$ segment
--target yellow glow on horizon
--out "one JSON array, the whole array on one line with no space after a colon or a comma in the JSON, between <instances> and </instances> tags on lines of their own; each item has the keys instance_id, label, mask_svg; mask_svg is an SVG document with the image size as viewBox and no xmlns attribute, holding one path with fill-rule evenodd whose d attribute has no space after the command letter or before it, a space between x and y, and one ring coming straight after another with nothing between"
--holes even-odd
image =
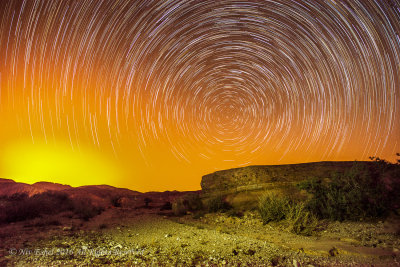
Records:
<instances>
[{"instance_id":1,"label":"yellow glow on horizon","mask_svg":"<svg viewBox=\"0 0 400 267\"><path fill-rule=\"evenodd\" d=\"M117 180L121 178L121 171L115 162L87 149L73 150L72 147L65 144L61 145L39 144L34 144L27 142L13 143L5 149L0 162L5 176L16 181L30 184L41 181L47 181L75 186L89 185L94 184L98 185L103 184L112 184Z\"/></svg>"},{"instance_id":2,"label":"yellow glow on horizon","mask_svg":"<svg viewBox=\"0 0 400 267\"><path fill-rule=\"evenodd\" d=\"M0 177L30 183L45 181L69 184L74 186L106 184L144 192L170 190L199 190L202 176L220 170L255 165L274 165L321 161L366 160L372 155L394 162L396 152L400 152L400 41L397 9L384 1L337 1L342 3L334 6L327 1L278 1L286 8L276 5L260 8L258 1L249 1L247 6L232 5L234 1L212 1L205 5L167 4L181 1L147 1L145 6L136 1L17 1L2 1L0 31ZM316 25L315 16L323 18ZM209 12L213 9L230 12ZM312 2L321 2L317 8ZM349 7L357 11L350 14Z\"/></svg>"}]
</instances>

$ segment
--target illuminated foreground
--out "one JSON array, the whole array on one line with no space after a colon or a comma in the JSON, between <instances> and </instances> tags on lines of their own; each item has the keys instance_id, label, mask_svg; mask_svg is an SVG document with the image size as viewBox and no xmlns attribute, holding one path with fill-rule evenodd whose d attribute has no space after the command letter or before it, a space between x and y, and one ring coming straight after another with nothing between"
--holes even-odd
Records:
<instances>
[{"instance_id":1,"label":"illuminated foreground","mask_svg":"<svg viewBox=\"0 0 400 267\"><path fill-rule=\"evenodd\" d=\"M392 227L395 223L390 219L385 222L374 223L333 223L325 226L325 230L312 237L299 236L287 232L284 225L275 224L263 225L257 213L246 212L242 218L232 217L225 214L209 214L195 220L192 215L175 217L150 205L150 208L136 209L112 208L86 222L77 219L65 217L49 217L8 225L1 229L1 241L4 258L2 264L22 266L31 265L59 265L63 264L82 265L86 264L105 265L118 265L125 264L142 265L146 264L183 265L255 265L306 266L362 264L387 265L399 265L399 250L400 242Z\"/></svg>"}]
</instances>

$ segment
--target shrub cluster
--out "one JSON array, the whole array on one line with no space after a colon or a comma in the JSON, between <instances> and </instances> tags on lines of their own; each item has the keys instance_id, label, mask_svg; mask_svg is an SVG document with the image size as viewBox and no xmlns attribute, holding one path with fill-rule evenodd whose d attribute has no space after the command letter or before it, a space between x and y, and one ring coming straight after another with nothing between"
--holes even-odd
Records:
<instances>
[{"instance_id":1,"label":"shrub cluster","mask_svg":"<svg viewBox=\"0 0 400 267\"><path fill-rule=\"evenodd\" d=\"M175 200L172 204L172 210L175 215L184 215L188 212L193 212L195 217L199 217L203 216L207 212L213 213L214 212L225 212L232 209L231 205L225 200L225 196L221 195L214 196L207 200L204 204L199 194L191 193Z\"/></svg>"},{"instance_id":2,"label":"shrub cluster","mask_svg":"<svg viewBox=\"0 0 400 267\"><path fill-rule=\"evenodd\" d=\"M224 212L231 209L232 208L230 204L226 201L224 196L222 195L217 195L208 200L206 204L208 212L217 212L221 211Z\"/></svg>"},{"instance_id":3,"label":"shrub cluster","mask_svg":"<svg viewBox=\"0 0 400 267\"><path fill-rule=\"evenodd\" d=\"M188 211L198 211L203 209L203 204L199 194L193 193L195 194L188 194L183 197L183 199L185 206L187 206Z\"/></svg>"},{"instance_id":4,"label":"shrub cluster","mask_svg":"<svg viewBox=\"0 0 400 267\"><path fill-rule=\"evenodd\" d=\"M7 223L12 222L21 221L34 218L44 214L56 214L63 211L71 209L72 203L66 194L53 192L50 191L39 194L34 195L30 197L25 193L19 194L15 194L11 196L3 196L1 200L2 204L2 211L0 217L1 222Z\"/></svg>"},{"instance_id":5,"label":"shrub cluster","mask_svg":"<svg viewBox=\"0 0 400 267\"><path fill-rule=\"evenodd\" d=\"M294 201L285 197L281 197L276 194L271 193L263 195L260 199L259 204L259 211L264 223L272 222L276 222L284 220L289 223L289 227L294 233L310 235L317 225L317 219L342 220L356 220L372 218L381 218L387 216L391 211L398 212L400 207L400 167L400 159L395 163L391 163L375 157L371 157L372 162L355 162L352 168L340 173L334 173L328 178L312 178L298 184L298 188L305 191L309 194L309 198L304 201ZM396 155L400 157L400 153Z\"/></svg>"},{"instance_id":6,"label":"shrub cluster","mask_svg":"<svg viewBox=\"0 0 400 267\"><path fill-rule=\"evenodd\" d=\"M204 209L203 204L199 194L193 193L189 193L191 194L187 194L184 196L175 200L172 204L172 210L175 215L183 215L187 213L188 211L193 212L200 211Z\"/></svg>"},{"instance_id":7,"label":"shrub cluster","mask_svg":"<svg viewBox=\"0 0 400 267\"><path fill-rule=\"evenodd\" d=\"M54 191L48 191L31 196L29 196L25 193L21 194L15 194L11 196L4 196L0 198L0 203L1 207L0 212L0 223L7 223L27 220L42 216L43 215L52 215L67 211L71 211L78 217L85 220L89 219L100 213L103 209L93 206L89 199L71 199L66 193Z\"/></svg>"},{"instance_id":8,"label":"shrub cluster","mask_svg":"<svg viewBox=\"0 0 400 267\"><path fill-rule=\"evenodd\" d=\"M314 213L320 218L324 218L332 220L357 220L361 219L385 217L391 211L399 208L400 173L399 172L400 165L391 163L378 159L373 164L361 163L356 162L352 168L342 173L335 173L328 179L324 179L314 178L303 182L299 184L299 189L304 189L312 195L307 204L307 209Z\"/></svg>"},{"instance_id":9,"label":"shrub cluster","mask_svg":"<svg viewBox=\"0 0 400 267\"><path fill-rule=\"evenodd\" d=\"M166 201L160 208L160 211L171 210L172 210L172 203L170 201Z\"/></svg>"},{"instance_id":10,"label":"shrub cluster","mask_svg":"<svg viewBox=\"0 0 400 267\"><path fill-rule=\"evenodd\" d=\"M304 202L296 202L285 197L279 196L278 194L269 192L265 194L260 198L259 205L259 211L264 224L271 222L279 222L284 220L288 224L288 228L293 232L297 234L306 235L311 235L315 229L318 223L316 216L306 209Z\"/></svg>"},{"instance_id":11,"label":"shrub cluster","mask_svg":"<svg viewBox=\"0 0 400 267\"><path fill-rule=\"evenodd\" d=\"M104 211L104 208L93 205L90 199L86 198L79 198L77 199L73 199L72 201L72 205L71 209L77 217L86 221L100 214Z\"/></svg>"},{"instance_id":12,"label":"shrub cluster","mask_svg":"<svg viewBox=\"0 0 400 267\"><path fill-rule=\"evenodd\" d=\"M267 193L262 196L261 197L259 201L259 211L262 218L264 224L271 222L277 222L282 220L285 219L287 213L289 208L289 200L285 197L281 197L274 193Z\"/></svg>"},{"instance_id":13,"label":"shrub cluster","mask_svg":"<svg viewBox=\"0 0 400 267\"><path fill-rule=\"evenodd\" d=\"M182 198L177 198L172 204L172 210L174 214L174 215L178 216L185 215L187 211L187 209Z\"/></svg>"},{"instance_id":14,"label":"shrub cluster","mask_svg":"<svg viewBox=\"0 0 400 267\"><path fill-rule=\"evenodd\" d=\"M306 209L304 202L299 202L297 203L291 203L286 214L285 218L288 223L289 229L294 233L308 236L312 234L315 230L318 225L318 219L313 213Z\"/></svg>"}]
</instances>

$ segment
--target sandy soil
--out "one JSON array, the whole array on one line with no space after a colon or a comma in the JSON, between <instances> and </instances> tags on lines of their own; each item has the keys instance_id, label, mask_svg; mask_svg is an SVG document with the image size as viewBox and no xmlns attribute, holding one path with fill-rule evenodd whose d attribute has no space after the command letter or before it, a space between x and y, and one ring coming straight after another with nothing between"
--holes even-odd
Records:
<instances>
[{"instance_id":1,"label":"sandy soil","mask_svg":"<svg viewBox=\"0 0 400 267\"><path fill-rule=\"evenodd\" d=\"M181 217L168 216L155 209L145 209L137 210L118 208L112 208L86 222L71 217L71 213L56 217L49 217L11 224L0 228L0 265L16 266L49 265L143 265L214 266L278 266L373 266L400 266L400 239L394 226L399 222L392 218L385 222L369 223L362 222L322 223L320 231L310 237L298 236L287 231L284 224L273 224L263 225L257 213L253 212L245 213L243 217L230 217L225 214L209 214L195 220L191 214Z\"/></svg>"}]
</instances>

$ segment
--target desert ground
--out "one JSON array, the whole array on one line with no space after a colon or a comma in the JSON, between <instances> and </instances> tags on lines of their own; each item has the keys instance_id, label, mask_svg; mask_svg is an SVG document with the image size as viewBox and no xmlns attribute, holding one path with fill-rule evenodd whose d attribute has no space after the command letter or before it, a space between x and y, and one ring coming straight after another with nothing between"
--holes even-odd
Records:
<instances>
[{"instance_id":1,"label":"desert ground","mask_svg":"<svg viewBox=\"0 0 400 267\"><path fill-rule=\"evenodd\" d=\"M54 216L45 216L30 220L3 225L0 229L1 266L100 265L175 266L400 266L400 240L396 226L400 225L398 217L390 216L386 221L364 222L321 222L318 230L313 236L303 236L290 233L283 223L275 223L263 224L257 211L248 211L243 214L211 213L200 216L189 214L182 216L175 216L169 211L160 211L160 207L150 205L146 208L135 209L116 207L110 208L87 221L82 220L67 212Z\"/></svg>"}]
</instances>

